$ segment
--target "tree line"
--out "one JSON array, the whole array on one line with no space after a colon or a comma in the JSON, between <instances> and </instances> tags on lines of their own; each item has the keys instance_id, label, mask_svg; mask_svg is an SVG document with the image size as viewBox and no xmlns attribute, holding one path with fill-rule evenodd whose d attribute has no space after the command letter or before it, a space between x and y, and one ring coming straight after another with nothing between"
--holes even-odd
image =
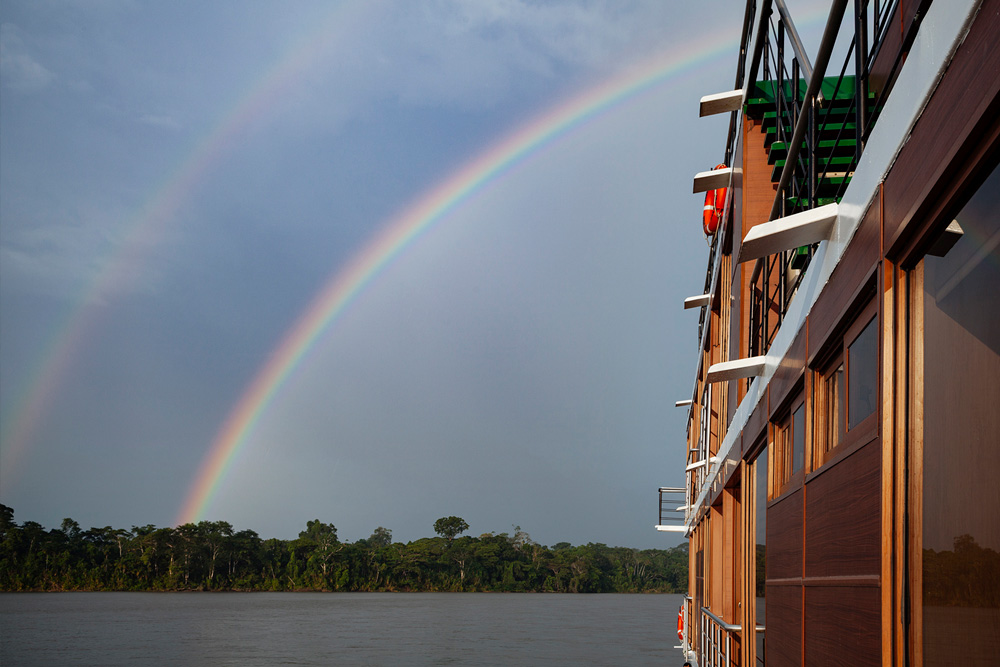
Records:
<instances>
[{"instance_id":1,"label":"tree line","mask_svg":"<svg viewBox=\"0 0 1000 667\"><path fill-rule=\"evenodd\" d=\"M204 521L172 527L132 526L130 530L108 527L83 530L73 519L65 518L59 528L48 530L33 520L17 525L12 508L0 504L0 591L481 591L591 593L614 592L681 592L687 589L688 544L665 550L642 550L591 543L577 547L563 541L550 547L538 544L516 525L511 533L487 533L477 537L461 536L469 527L460 517L443 517L433 524L438 535L405 543L393 542L391 531L380 526L367 538L355 542L339 541L335 525L311 520L295 540L263 539L253 530L237 531L226 521Z\"/></svg>"}]
</instances>

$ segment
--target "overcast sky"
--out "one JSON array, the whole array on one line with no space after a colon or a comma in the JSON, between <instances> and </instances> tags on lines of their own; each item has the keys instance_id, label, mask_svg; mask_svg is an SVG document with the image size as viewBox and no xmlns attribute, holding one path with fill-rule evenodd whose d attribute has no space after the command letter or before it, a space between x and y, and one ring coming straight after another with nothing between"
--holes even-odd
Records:
<instances>
[{"instance_id":1,"label":"overcast sky","mask_svg":"<svg viewBox=\"0 0 1000 667\"><path fill-rule=\"evenodd\" d=\"M644 548L673 546L678 540L656 532L658 486L683 484L684 413L672 404L690 395L696 359L697 313L681 309L683 297L701 293L708 248L700 230L702 197L690 194L692 175L723 160L726 118L698 119L698 97L733 87L742 3L458 1L382 2L61 2L5 0L0 11L0 502L15 508L15 521L35 520L50 528L70 516L85 526L173 525L222 426L266 361L318 293L417 201L518 130L698 38L731 40L732 49L675 72L561 134L464 200L394 257L321 335L260 415L201 518L226 521L268 537L293 538L311 518L334 523L342 539L357 540L384 525L402 542L430 535L435 518L458 514L476 535L521 527L542 544L599 542Z\"/></svg>"}]
</instances>

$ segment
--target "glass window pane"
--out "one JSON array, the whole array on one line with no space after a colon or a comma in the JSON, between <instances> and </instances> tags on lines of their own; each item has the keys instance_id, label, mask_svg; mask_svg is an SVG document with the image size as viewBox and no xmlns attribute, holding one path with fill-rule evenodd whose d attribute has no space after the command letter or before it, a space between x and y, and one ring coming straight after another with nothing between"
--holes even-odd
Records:
<instances>
[{"instance_id":1,"label":"glass window pane","mask_svg":"<svg viewBox=\"0 0 1000 667\"><path fill-rule=\"evenodd\" d=\"M956 218L964 233L944 255L924 258L923 321L913 323L923 327L923 456L922 579L924 664L995 665L997 660L997 639L1000 622L1000 496L997 472L1000 468L1000 381L1000 307L997 300L1000 289L1000 172L998 168Z\"/></svg>"},{"instance_id":2,"label":"glass window pane","mask_svg":"<svg viewBox=\"0 0 1000 667\"><path fill-rule=\"evenodd\" d=\"M805 413L803 404L793 413L792 426L792 433L793 445L791 473L797 472L802 466L804 461L805 447Z\"/></svg>"},{"instance_id":3,"label":"glass window pane","mask_svg":"<svg viewBox=\"0 0 1000 667\"><path fill-rule=\"evenodd\" d=\"M825 445L825 451L830 451L839 444L844 428L844 413L846 406L844 395L845 386L843 377L844 373L844 367L841 363L838 368L826 378L826 405L825 416L826 422Z\"/></svg>"},{"instance_id":4,"label":"glass window pane","mask_svg":"<svg viewBox=\"0 0 1000 667\"><path fill-rule=\"evenodd\" d=\"M849 429L858 425L866 418L875 412L877 397L877 336L876 319L873 319L858 336L848 349L848 405Z\"/></svg>"},{"instance_id":5,"label":"glass window pane","mask_svg":"<svg viewBox=\"0 0 1000 667\"><path fill-rule=\"evenodd\" d=\"M766 623L765 610L766 550L766 512L768 468L768 451L766 445L762 452L755 460L755 497L754 501L756 528L755 545L755 570L756 624L763 627ZM757 643L757 658L759 663L764 662L764 633L756 633Z\"/></svg>"},{"instance_id":6,"label":"glass window pane","mask_svg":"<svg viewBox=\"0 0 1000 667\"><path fill-rule=\"evenodd\" d=\"M846 383L844 370L844 366L842 363L837 371L837 427L836 436L834 439L834 446L839 445L846 430L846 411L847 407L846 392Z\"/></svg>"}]
</instances>

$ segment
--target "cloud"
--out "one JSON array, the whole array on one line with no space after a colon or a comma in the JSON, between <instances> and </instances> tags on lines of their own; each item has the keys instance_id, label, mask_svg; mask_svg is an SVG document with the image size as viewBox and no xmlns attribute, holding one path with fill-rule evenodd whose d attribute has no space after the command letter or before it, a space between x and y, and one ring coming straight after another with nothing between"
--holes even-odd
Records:
<instances>
[{"instance_id":1,"label":"cloud","mask_svg":"<svg viewBox=\"0 0 1000 667\"><path fill-rule=\"evenodd\" d=\"M54 80L55 75L29 55L28 50L17 29L13 24L5 23L0 28L0 82L7 88L27 92L35 92L48 86Z\"/></svg>"}]
</instances>

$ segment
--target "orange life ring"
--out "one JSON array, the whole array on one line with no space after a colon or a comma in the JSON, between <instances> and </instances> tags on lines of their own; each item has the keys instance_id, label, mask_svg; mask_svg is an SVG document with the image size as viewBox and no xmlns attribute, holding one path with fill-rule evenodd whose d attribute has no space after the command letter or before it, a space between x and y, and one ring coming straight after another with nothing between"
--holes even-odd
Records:
<instances>
[{"instance_id":1,"label":"orange life ring","mask_svg":"<svg viewBox=\"0 0 1000 667\"><path fill-rule=\"evenodd\" d=\"M677 624L677 632L679 640L682 642L684 641L684 610L683 605L679 608Z\"/></svg>"},{"instance_id":2,"label":"orange life ring","mask_svg":"<svg viewBox=\"0 0 1000 667\"><path fill-rule=\"evenodd\" d=\"M727 192L727 188L721 188L714 190L710 190L706 192L703 217L703 230L706 235L711 236L715 234L718 228L725 204ZM726 164L719 164L712 171L725 168Z\"/></svg>"}]
</instances>

